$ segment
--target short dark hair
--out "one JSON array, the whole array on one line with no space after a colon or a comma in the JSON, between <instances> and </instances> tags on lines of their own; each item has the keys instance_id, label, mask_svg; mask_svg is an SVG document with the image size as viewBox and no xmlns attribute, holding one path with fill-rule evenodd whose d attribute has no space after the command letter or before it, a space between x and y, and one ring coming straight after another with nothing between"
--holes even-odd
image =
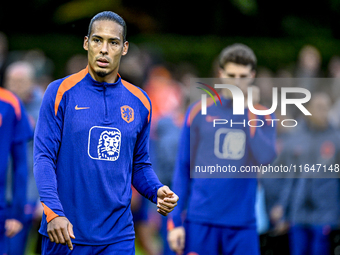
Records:
<instances>
[{"instance_id":1,"label":"short dark hair","mask_svg":"<svg viewBox=\"0 0 340 255\"><path fill-rule=\"evenodd\" d=\"M91 19L88 29L88 37L90 36L93 24L95 21L104 20L109 20L115 22L123 27L123 39L124 43L126 41L127 27L125 22L123 18L117 14L111 11L104 11L97 14Z\"/></svg>"},{"instance_id":2,"label":"short dark hair","mask_svg":"<svg viewBox=\"0 0 340 255\"><path fill-rule=\"evenodd\" d=\"M256 57L252 49L247 46L243 44L237 43L235 43L223 49L219 57L219 64L220 68L224 69L225 65L230 62L242 65L251 65L252 70L256 70L257 61Z\"/></svg>"}]
</instances>

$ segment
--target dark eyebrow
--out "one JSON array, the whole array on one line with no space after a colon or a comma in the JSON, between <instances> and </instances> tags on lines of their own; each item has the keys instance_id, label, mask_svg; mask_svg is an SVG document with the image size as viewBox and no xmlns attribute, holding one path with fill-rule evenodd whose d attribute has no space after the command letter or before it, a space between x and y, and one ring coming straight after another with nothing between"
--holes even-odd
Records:
<instances>
[{"instance_id":1,"label":"dark eyebrow","mask_svg":"<svg viewBox=\"0 0 340 255\"><path fill-rule=\"evenodd\" d=\"M115 38L109 38L109 40L116 40L120 41L122 40L118 37L113 37Z\"/></svg>"},{"instance_id":2,"label":"dark eyebrow","mask_svg":"<svg viewBox=\"0 0 340 255\"><path fill-rule=\"evenodd\" d=\"M114 38L109 38L109 40L117 40L121 41L122 40L118 37L112 37ZM93 33L92 37L96 37L100 39L102 39L104 38L98 35L94 34Z\"/></svg>"},{"instance_id":3,"label":"dark eyebrow","mask_svg":"<svg viewBox=\"0 0 340 255\"><path fill-rule=\"evenodd\" d=\"M100 39L103 39L101 36L93 34L92 37L96 37Z\"/></svg>"}]
</instances>

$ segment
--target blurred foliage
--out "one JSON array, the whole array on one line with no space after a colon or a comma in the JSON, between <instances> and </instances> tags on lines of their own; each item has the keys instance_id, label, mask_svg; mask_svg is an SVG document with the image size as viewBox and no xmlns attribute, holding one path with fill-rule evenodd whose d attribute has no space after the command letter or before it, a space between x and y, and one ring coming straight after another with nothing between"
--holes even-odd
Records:
<instances>
[{"instance_id":1,"label":"blurred foliage","mask_svg":"<svg viewBox=\"0 0 340 255\"><path fill-rule=\"evenodd\" d=\"M53 33L53 34L38 35L34 36L22 34L13 35L9 37L10 45L10 50L21 51L29 50L33 48L38 48L44 51L47 57L53 60L55 67L54 78L60 78L65 76L65 72L66 64L67 60L72 56L76 54L86 54L86 52L83 48L83 37L68 35L57 34Z\"/></svg>"},{"instance_id":2,"label":"blurred foliage","mask_svg":"<svg viewBox=\"0 0 340 255\"><path fill-rule=\"evenodd\" d=\"M164 35L160 36L140 36L133 38L133 42L143 45L147 44L157 46L162 52L164 59L174 63L188 62L193 64L199 71L200 76L209 77L213 74L213 63L223 48L229 45L237 42L246 44L252 48L257 56L259 66L264 66L274 71L284 68L291 68L296 61L299 51L305 44L309 44L313 45L319 49L323 57L323 68L326 69L329 59L334 55L340 55L339 40L332 39L332 40L319 37L297 38L281 38L233 37L219 37L215 36L197 37L193 36L189 37L185 37L176 35Z\"/></svg>"},{"instance_id":3,"label":"blurred foliage","mask_svg":"<svg viewBox=\"0 0 340 255\"><path fill-rule=\"evenodd\" d=\"M256 15L257 13L257 4L256 0L232 0L233 5L239 9L242 14L247 15Z\"/></svg>"},{"instance_id":4,"label":"blurred foliage","mask_svg":"<svg viewBox=\"0 0 340 255\"><path fill-rule=\"evenodd\" d=\"M115 9L118 13L121 8L121 1L117 0L99 0L101 1L95 0L75 0L68 2L61 5L56 9L54 16L55 21L62 23L72 22L76 20L86 18L90 18L100 11L109 10Z\"/></svg>"},{"instance_id":5,"label":"blurred foliage","mask_svg":"<svg viewBox=\"0 0 340 255\"><path fill-rule=\"evenodd\" d=\"M323 57L323 69L327 69L327 64L330 58L334 55L340 55L340 41L335 39L331 39L320 37L296 38L232 37L204 36L182 36L171 34L163 34L159 35L141 35L130 37L129 41L159 56L162 61L171 63L175 65L185 62L192 63L197 69L202 77L212 77L212 66L215 59L224 47L230 44L237 42L244 43L253 48L258 58L258 65L267 67L272 70L276 71L281 68L289 68L297 59L298 53L302 46L308 43L317 47L320 51ZM87 54L82 46L84 37L58 34L50 34L33 36L18 34L10 37L11 45L10 49L21 50L26 50L31 49L32 45L43 50L49 58L53 60L55 64L55 78L59 78L64 76L65 64L68 59L75 54Z\"/></svg>"},{"instance_id":6,"label":"blurred foliage","mask_svg":"<svg viewBox=\"0 0 340 255\"><path fill-rule=\"evenodd\" d=\"M61 0L57 1L47 0L20 0L16 1L2 1L0 11L0 31L3 31L10 37L10 50L26 50L34 48L40 48L55 62L56 70L56 78L63 76L65 61L75 53L86 53L82 48L82 41L87 29L91 17L98 12L104 10L111 10L117 12L126 20L128 28L128 41L159 51L163 60L177 64L184 61L193 63L199 71L200 75L210 76L212 63L222 48L229 44L236 42L243 42L253 48L258 57L260 66L266 66L274 71L290 65L296 60L299 51L304 44L311 44L319 48L323 57L323 69L332 55L340 55L339 49L340 29L340 0L331 0L320 2L300 0L298 5L295 0L287 0L283 2L267 0L242 0L218 1L211 4L199 4L192 2L185 5L183 1L165 1L151 0L147 1L129 0Z\"/></svg>"}]
</instances>

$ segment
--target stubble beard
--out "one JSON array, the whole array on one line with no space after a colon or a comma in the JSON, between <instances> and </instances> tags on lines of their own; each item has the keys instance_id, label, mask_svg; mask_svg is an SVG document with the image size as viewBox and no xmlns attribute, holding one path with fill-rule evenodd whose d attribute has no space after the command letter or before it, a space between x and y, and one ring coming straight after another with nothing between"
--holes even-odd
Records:
<instances>
[{"instance_id":1,"label":"stubble beard","mask_svg":"<svg viewBox=\"0 0 340 255\"><path fill-rule=\"evenodd\" d=\"M97 71L96 74L98 76L102 78L103 78L109 74L109 72L101 71Z\"/></svg>"},{"instance_id":2,"label":"stubble beard","mask_svg":"<svg viewBox=\"0 0 340 255\"><path fill-rule=\"evenodd\" d=\"M99 77L103 78L112 73L114 71L112 70L113 71L98 70L99 71L95 71L96 75Z\"/></svg>"}]
</instances>

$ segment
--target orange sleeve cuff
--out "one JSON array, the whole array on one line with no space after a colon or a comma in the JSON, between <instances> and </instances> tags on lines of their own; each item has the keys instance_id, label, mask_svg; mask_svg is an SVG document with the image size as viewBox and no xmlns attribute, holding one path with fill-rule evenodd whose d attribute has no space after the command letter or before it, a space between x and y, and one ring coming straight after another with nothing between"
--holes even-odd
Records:
<instances>
[{"instance_id":1,"label":"orange sleeve cuff","mask_svg":"<svg viewBox=\"0 0 340 255\"><path fill-rule=\"evenodd\" d=\"M43 206L44 210L44 212L46 216L47 223L48 223L52 220L57 217L58 217L60 216L55 213L47 206L42 202L41 202Z\"/></svg>"},{"instance_id":2,"label":"orange sleeve cuff","mask_svg":"<svg viewBox=\"0 0 340 255\"><path fill-rule=\"evenodd\" d=\"M167 230L170 231L173 229L174 229L175 225L174 227L174 223L172 219L170 218L168 218L167 225Z\"/></svg>"}]
</instances>

